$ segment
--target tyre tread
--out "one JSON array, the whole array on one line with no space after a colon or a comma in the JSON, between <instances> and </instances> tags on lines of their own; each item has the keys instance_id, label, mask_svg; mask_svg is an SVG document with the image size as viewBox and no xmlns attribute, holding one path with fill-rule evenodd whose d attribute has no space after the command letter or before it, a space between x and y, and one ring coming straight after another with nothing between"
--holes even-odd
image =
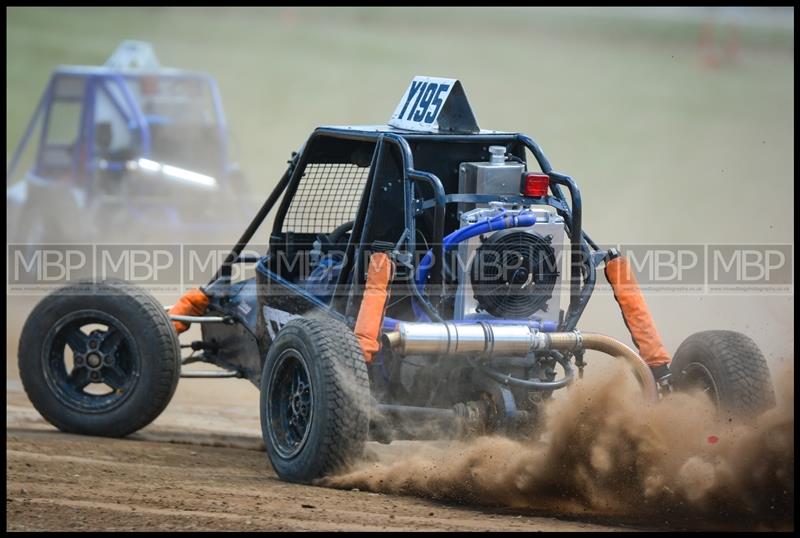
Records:
<instances>
[{"instance_id":1,"label":"tyre tread","mask_svg":"<svg viewBox=\"0 0 800 538\"><path fill-rule=\"evenodd\" d=\"M282 330L292 327L298 327L310 345L318 354L314 358L321 366L327 397L324 402L328 419L322 426L322 432L317 453L315 455L314 476L301 476L301 482L336 472L345 467L361 454L367 437L369 420L369 377L362 351L354 334L343 322L329 318L297 318L286 325ZM265 443L269 436L264 432Z\"/></svg>"},{"instance_id":2,"label":"tyre tread","mask_svg":"<svg viewBox=\"0 0 800 538\"><path fill-rule=\"evenodd\" d=\"M119 279L108 279L103 281L83 280L63 287L46 297L34 308L24 326L20 338L20 350L18 356L20 374L24 390L36 409L46 420L62 431L73 433L99 435L113 437L123 437L141 429L150 423L163 412L176 390L180 372L180 350L176 333L164 308L151 294L142 288ZM93 287L93 294L107 293L121 295L132 300L138 309L138 314L144 319L151 319L157 342L160 369L157 378L157 382L146 405L127 423L118 422L102 431L98 431L83 424L71 424L60 417L58 410L54 410L40 400L39 395L30 390L25 380L30 375L36 375L30 369L38 366L38 360L31 360L27 353L33 338L38 338L34 320L56 301L66 295L78 295L89 286Z\"/></svg>"},{"instance_id":3,"label":"tyre tread","mask_svg":"<svg viewBox=\"0 0 800 538\"><path fill-rule=\"evenodd\" d=\"M676 386L680 387L681 371L696 358L698 350L705 354L721 371L722 379L716 380L720 385L720 405L729 410L750 415L759 413L775 405L775 395L767 362L759 348L752 339L742 333L726 330L710 330L693 334L684 341L678 349L673 360L672 369L676 379Z\"/></svg>"}]
</instances>

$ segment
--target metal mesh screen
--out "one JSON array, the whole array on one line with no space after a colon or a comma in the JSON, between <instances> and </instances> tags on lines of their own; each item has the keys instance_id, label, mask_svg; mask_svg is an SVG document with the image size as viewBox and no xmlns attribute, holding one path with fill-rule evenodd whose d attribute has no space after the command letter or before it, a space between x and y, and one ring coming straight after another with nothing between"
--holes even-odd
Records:
<instances>
[{"instance_id":1,"label":"metal mesh screen","mask_svg":"<svg viewBox=\"0 0 800 538\"><path fill-rule=\"evenodd\" d=\"M283 225L283 232L308 233L329 233L338 226L355 218L369 171L369 167L359 167L353 164L333 163L309 163L306 167L295 194L288 208Z\"/></svg>"}]
</instances>

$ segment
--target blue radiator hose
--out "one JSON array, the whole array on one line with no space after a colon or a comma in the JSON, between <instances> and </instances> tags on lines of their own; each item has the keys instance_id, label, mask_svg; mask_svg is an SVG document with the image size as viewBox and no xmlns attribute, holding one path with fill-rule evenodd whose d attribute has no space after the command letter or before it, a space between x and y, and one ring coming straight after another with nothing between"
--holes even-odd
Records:
<instances>
[{"instance_id":1,"label":"blue radiator hose","mask_svg":"<svg viewBox=\"0 0 800 538\"><path fill-rule=\"evenodd\" d=\"M444 253L446 253L459 243L467 239L489 232L518 227L528 227L534 225L536 221L533 211L526 210L514 215L501 214L457 230L443 238ZM420 263L416 272L415 282L422 296L424 296L424 287L429 272L432 266L433 250L430 248ZM412 296L412 308L419 321L430 321L429 316Z\"/></svg>"}]
</instances>

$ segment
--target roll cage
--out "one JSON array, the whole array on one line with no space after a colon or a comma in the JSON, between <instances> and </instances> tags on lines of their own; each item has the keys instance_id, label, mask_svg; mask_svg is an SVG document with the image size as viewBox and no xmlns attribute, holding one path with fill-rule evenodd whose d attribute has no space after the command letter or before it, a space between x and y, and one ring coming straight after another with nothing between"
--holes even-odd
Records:
<instances>
[{"instance_id":1,"label":"roll cage","mask_svg":"<svg viewBox=\"0 0 800 538\"><path fill-rule=\"evenodd\" d=\"M424 215L429 223L430 239L426 242L436 248L427 297L421 296L415 285L411 289L433 319L443 319L431 298L444 294L445 276L443 238L457 224L456 203L486 203L494 201L552 206L564 219L570 241L570 303L558 329L564 331L574 329L592 293L596 278L596 263L605 255L582 229L582 202L579 188L571 177L555 171L537 143L525 134L485 131L475 134L444 134L407 131L384 126L369 127L318 127L299 151L293 154L287 169L250 224L227 256L206 288L224 295L235 263L259 263L258 270L268 281L281 287L287 295L353 325L360 299L357 284L363 284L364 275L352 269L363 262L366 248L380 243L382 248L393 251L397 258L413 271L411 256L417 249L416 239L417 217ZM290 239L304 241L310 238L283 232L288 210L308 165L318 162L340 162L342 154L365 148L371 148L369 171L346 249L345 264L339 275L333 296L328 303L270 268L269 263L277 245ZM525 150L530 151L542 171L549 176L551 194L542 198L487 194L462 194L457 192L457 162L483 159L487 145L504 145L512 156L527 165ZM242 252L278 201L267 254L262 258L242 256ZM398 178L402 193L400 210L397 203ZM421 163L427 170L418 169L415 163ZM561 188L569 192L569 203Z\"/></svg>"}]
</instances>

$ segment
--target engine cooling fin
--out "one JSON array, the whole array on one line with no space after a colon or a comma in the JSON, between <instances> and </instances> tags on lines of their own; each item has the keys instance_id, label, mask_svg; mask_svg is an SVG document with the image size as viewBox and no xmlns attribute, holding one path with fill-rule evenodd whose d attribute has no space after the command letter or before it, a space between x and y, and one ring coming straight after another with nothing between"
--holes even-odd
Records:
<instances>
[{"instance_id":1,"label":"engine cooling fin","mask_svg":"<svg viewBox=\"0 0 800 538\"><path fill-rule=\"evenodd\" d=\"M528 231L509 230L491 235L477 251L471 267L471 280L475 298L478 303L479 308L496 317L507 318L522 318L530 316L544 308L551 297L558 278L557 262L555 253L549 239Z\"/></svg>"}]
</instances>

